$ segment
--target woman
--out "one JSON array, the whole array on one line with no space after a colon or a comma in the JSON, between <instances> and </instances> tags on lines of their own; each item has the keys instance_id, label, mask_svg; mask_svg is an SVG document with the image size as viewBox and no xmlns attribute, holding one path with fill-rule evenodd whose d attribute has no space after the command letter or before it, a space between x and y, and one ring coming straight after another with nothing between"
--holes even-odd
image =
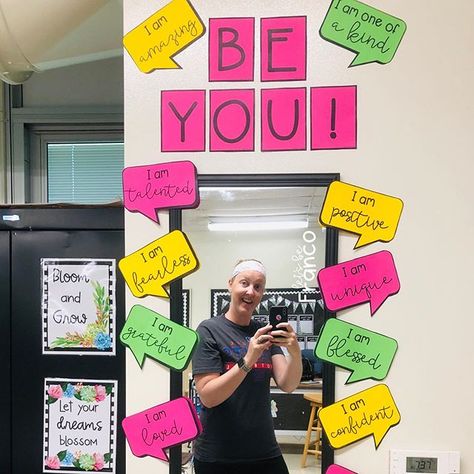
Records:
<instances>
[{"instance_id":1,"label":"woman","mask_svg":"<svg viewBox=\"0 0 474 474\"><path fill-rule=\"evenodd\" d=\"M228 282L231 298L229 309L226 314L203 321L197 329L200 341L193 358L193 373L197 390L203 406L200 416L204 433L196 440L194 463L196 474L289 474L275 437L270 405L270 378L273 377L278 387L285 392L291 392L299 385L302 372L301 355L295 332L289 323L280 323L273 332L270 325L263 326L252 319L253 312L262 299L266 281L266 271L261 262L251 259L238 262ZM288 355L284 355L281 347L286 347Z\"/></svg>"}]
</instances>

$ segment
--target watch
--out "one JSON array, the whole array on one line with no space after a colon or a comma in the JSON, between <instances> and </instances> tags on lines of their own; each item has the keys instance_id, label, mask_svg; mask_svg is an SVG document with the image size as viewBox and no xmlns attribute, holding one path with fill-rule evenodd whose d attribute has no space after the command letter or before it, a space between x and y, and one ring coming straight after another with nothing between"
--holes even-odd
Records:
<instances>
[{"instance_id":1,"label":"watch","mask_svg":"<svg viewBox=\"0 0 474 474\"><path fill-rule=\"evenodd\" d=\"M248 366L245 362L243 357L239 359L237 363L238 367L244 371L245 373L249 373L252 369L252 368Z\"/></svg>"}]
</instances>

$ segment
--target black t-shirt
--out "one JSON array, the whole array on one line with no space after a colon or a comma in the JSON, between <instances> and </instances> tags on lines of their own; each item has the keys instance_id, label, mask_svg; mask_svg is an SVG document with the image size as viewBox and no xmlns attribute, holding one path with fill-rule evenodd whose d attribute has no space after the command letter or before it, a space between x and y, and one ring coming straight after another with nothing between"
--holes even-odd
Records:
<instances>
[{"instance_id":1,"label":"black t-shirt","mask_svg":"<svg viewBox=\"0 0 474 474\"><path fill-rule=\"evenodd\" d=\"M198 460L205 462L245 462L272 458L280 455L281 451L276 441L271 413L270 392L270 379L272 375L272 355L283 353L280 347L274 346L264 352L251 371L232 395L221 404L213 408L202 407L200 418L204 431L195 443L195 455ZM221 315L202 322L197 329L200 337L200 341L193 357L193 375L209 373L224 373L246 354L249 340L263 324L252 320L248 326L239 326Z\"/></svg>"}]
</instances>

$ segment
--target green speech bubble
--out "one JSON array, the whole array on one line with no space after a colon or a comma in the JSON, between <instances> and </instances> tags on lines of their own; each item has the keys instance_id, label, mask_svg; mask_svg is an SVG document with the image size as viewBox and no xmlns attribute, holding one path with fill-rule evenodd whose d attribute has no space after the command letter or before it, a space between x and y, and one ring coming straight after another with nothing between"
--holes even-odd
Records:
<instances>
[{"instance_id":1,"label":"green speech bubble","mask_svg":"<svg viewBox=\"0 0 474 474\"><path fill-rule=\"evenodd\" d=\"M400 19L369 6L356 0L333 0L321 27L320 34L326 40L358 53L350 65L354 66L374 62L385 64L392 60L406 30L406 23Z\"/></svg>"},{"instance_id":2,"label":"green speech bubble","mask_svg":"<svg viewBox=\"0 0 474 474\"><path fill-rule=\"evenodd\" d=\"M391 338L355 325L333 318L325 323L322 329L314 352L317 357L354 372L347 379L346 384L367 379L381 380L385 378L389 370L398 347L397 341Z\"/></svg>"},{"instance_id":3,"label":"green speech bubble","mask_svg":"<svg viewBox=\"0 0 474 474\"><path fill-rule=\"evenodd\" d=\"M134 305L131 310L120 334L120 339L122 343L130 348L141 368L146 355L153 358L162 364L178 371L183 371L188 365L199 338L197 332L171 321L167 318L141 305Z\"/></svg>"}]
</instances>

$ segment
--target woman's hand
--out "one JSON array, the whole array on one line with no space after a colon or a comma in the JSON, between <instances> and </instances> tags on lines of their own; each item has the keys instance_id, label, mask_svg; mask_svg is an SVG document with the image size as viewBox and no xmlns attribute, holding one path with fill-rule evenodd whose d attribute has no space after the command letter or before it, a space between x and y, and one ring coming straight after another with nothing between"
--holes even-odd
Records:
<instances>
[{"instance_id":1,"label":"woman's hand","mask_svg":"<svg viewBox=\"0 0 474 474\"><path fill-rule=\"evenodd\" d=\"M271 331L272 340L271 341L274 345L287 348L289 353L294 356L300 354L300 347L297 338L296 334L293 329L290 323L279 323L277 326L278 330Z\"/></svg>"},{"instance_id":2,"label":"woman's hand","mask_svg":"<svg viewBox=\"0 0 474 474\"><path fill-rule=\"evenodd\" d=\"M273 372L273 376L279 388L285 392L289 393L299 386L302 373L302 363L301 352L296 334L289 323L279 323L276 330L271 332L273 346L274 345L287 348L289 355L279 354L272 355Z\"/></svg>"},{"instance_id":3,"label":"woman's hand","mask_svg":"<svg viewBox=\"0 0 474 474\"><path fill-rule=\"evenodd\" d=\"M244 356L244 360L247 366L252 367L256 363L262 354L265 350L269 349L272 344L273 340L272 336L268 333L271 331L272 327L269 323L267 325L257 330L253 337L250 339L246 355Z\"/></svg>"}]
</instances>

